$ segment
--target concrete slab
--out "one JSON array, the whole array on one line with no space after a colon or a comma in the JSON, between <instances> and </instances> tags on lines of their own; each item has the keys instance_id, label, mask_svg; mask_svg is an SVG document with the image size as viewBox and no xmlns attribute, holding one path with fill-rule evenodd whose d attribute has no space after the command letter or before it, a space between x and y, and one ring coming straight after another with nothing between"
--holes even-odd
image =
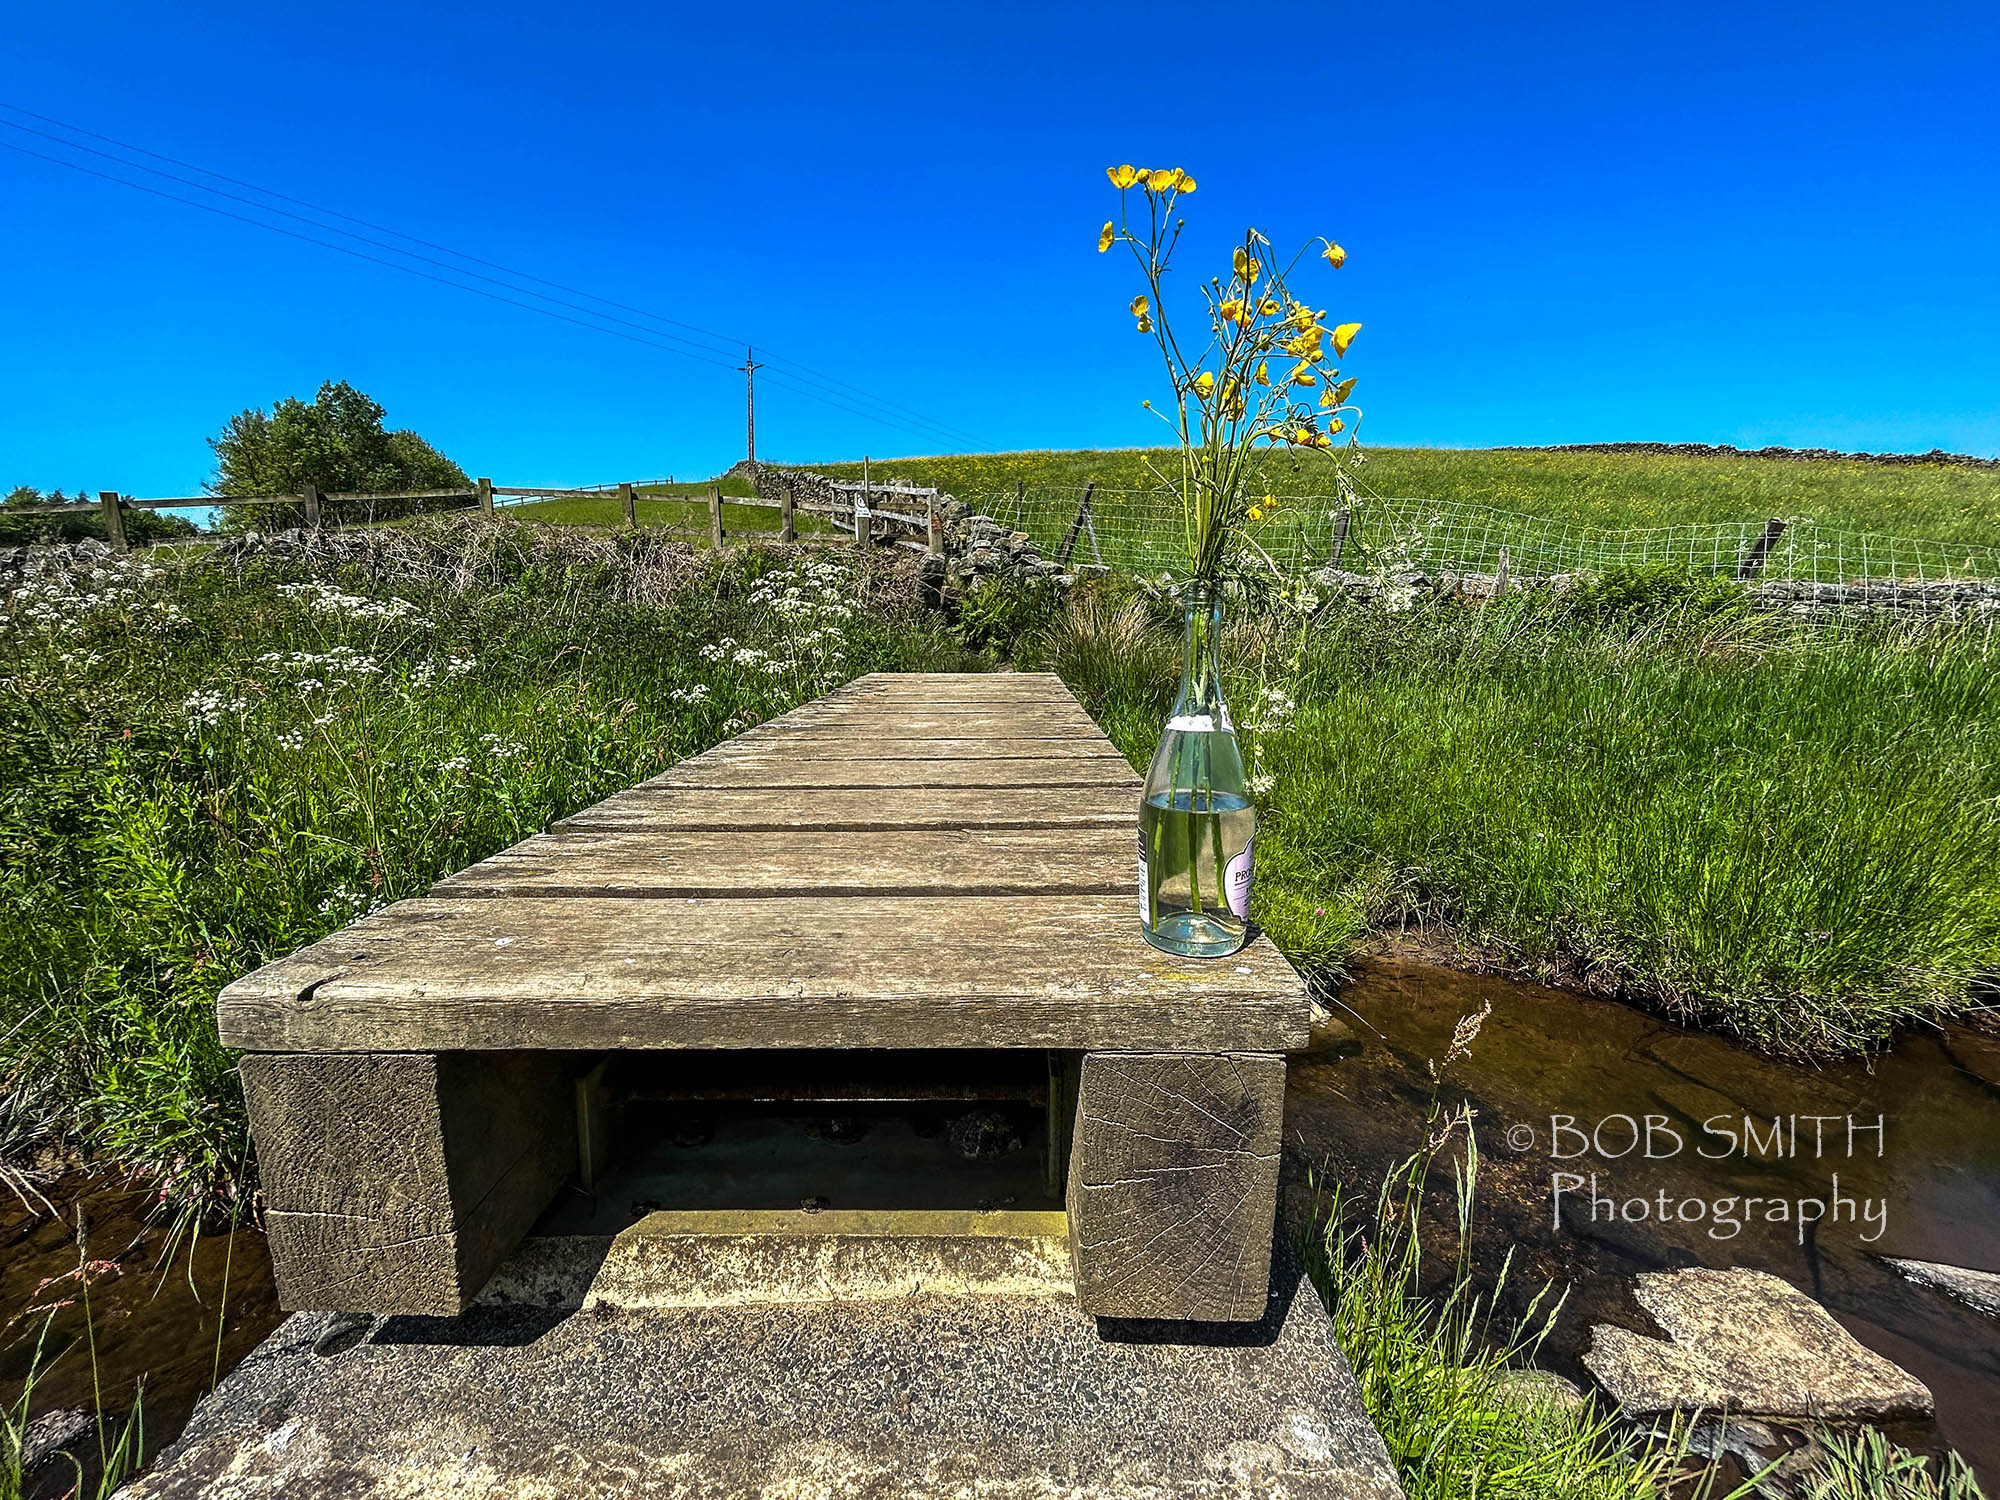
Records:
<instances>
[{"instance_id":1,"label":"concrete slab","mask_svg":"<svg viewBox=\"0 0 2000 1500\"><path fill-rule=\"evenodd\" d=\"M630 1303L634 1259L617 1241L584 1237L530 1242L490 1285L483 1302L459 1317L345 1320L338 1314L295 1314L202 1404L180 1440L126 1494L134 1500L235 1500L239 1497L715 1497L1042 1500L1402 1499L1392 1468L1312 1290L1282 1252L1268 1316L1253 1325L1099 1323L1052 1279L1022 1278L1028 1295L949 1295L930 1290L858 1301L632 1308L591 1296L607 1266Z\"/></svg>"}]
</instances>

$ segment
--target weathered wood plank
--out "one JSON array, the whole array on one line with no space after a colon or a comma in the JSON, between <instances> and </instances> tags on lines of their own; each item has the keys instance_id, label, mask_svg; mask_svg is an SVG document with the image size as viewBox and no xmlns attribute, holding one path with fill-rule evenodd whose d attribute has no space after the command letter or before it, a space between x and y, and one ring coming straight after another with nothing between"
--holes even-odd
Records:
<instances>
[{"instance_id":1,"label":"weathered wood plank","mask_svg":"<svg viewBox=\"0 0 2000 1500\"><path fill-rule=\"evenodd\" d=\"M1130 787L1089 785L1051 790L955 785L887 795L878 790L781 787L693 788L648 783L614 796L552 826L554 830L669 828L743 832L770 832L806 829L855 832L900 829L964 828L995 829L1047 828L1078 824L1128 827L1134 819L1134 795Z\"/></svg>"},{"instance_id":2,"label":"weathered wood plank","mask_svg":"<svg viewBox=\"0 0 2000 1500\"><path fill-rule=\"evenodd\" d=\"M281 1304L284 1308L449 1315L458 1313L541 1213L577 1164L573 1061L559 1054L510 1053L482 1055L250 1055L240 1065L267 1206L267 1226Z\"/></svg>"},{"instance_id":3,"label":"weathered wood plank","mask_svg":"<svg viewBox=\"0 0 2000 1500\"><path fill-rule=\"evenodd\" d=\"M997 788L1053 790L1072 787L1126 787L1136 796L1143 783L1141 777L1120 759L997 759L980 764L975 774L965 762L923 758L889 761L868 757L851 745L845 758L810 756L761 760L697 757L679 764L643 785L656 786L921 789L960 786L975 778L980 785Z\"/></svg>"},{"instance_id":4,"label":"weathered wood plank","mask_svg":"<svg viewBox=\"0 0 2000 1500\"><path fill-rule=\"evenodd\" d=\"M1107 740L1062 736L1031 738L984 736L964 738L908 738L883 734L872 734L864 745L856 743L854 735L834 729L822 734L735 740L706 753L705 760L737 762L792 758L821 749L865 749L870 759L976 762L991 760L1102 760L1124 764L1124 757Z\"/></svg>"},{"instance_id":5,"label":"weathered wood plank","mask_svg":"<svg viewBox=\"0 0 2000 1500\"><path fill-rule=\"evenodd\" d=\"M1095 1052L1083 1057L1067 1198L1078 1293L1083 1310L1099 1317L1255 1322L1266 1310L1283 1114L1285 1060L1273 1055Z\"/></svg>"},{"instance_id":6,"label":"weathered wood plank","mask_svg":"<svg viewBox=\"0 0 2000 1500\"><path fill-rule=\"evenodd\" d=\"M879 733L903 739L956 739L988 737L1103 741L1102 731L1079 710L1071 716L1036 706L1017 711L1003 707L974 706L920 713L890 705L859 707L783 722L773 719L744 737L796 740L833 737L850 733Z\"/></svg>"},{"instance_id":7,"label":"weathered wood plank","mask_svg":"<svg viewBox=\"0 0 2000 1500\"><path fill-rule=\"evenodd\" d=\"M1311 1013L1300 977L1264 938L1222 963L1174 958L1144 943L1130 892L1053 902L1009 898L745 899L712 901L552 898L406 900L228 986L218 1002L223 1042L247 1050L345 1051L730 1047L765 1048L1197 1048L1275 1052L1305 1045Z\"/></svg>"},{"instance_id":8,"label":"weathered wood plank","mask_svg":"<svg viewBox=\"0 0 2000 1500\"><path fill-rule=\"evenodd\" d=\"M687 898L790 895L822 898L931 893L1033 898L1117 892L1134 883L1134 840L1130 830L1082 825L1018 830L918 829L854 832L800 829L765 837L687 829L595 829L538 834L435 885L436 895L557 894Z\"/></svg>"}]
</instances>

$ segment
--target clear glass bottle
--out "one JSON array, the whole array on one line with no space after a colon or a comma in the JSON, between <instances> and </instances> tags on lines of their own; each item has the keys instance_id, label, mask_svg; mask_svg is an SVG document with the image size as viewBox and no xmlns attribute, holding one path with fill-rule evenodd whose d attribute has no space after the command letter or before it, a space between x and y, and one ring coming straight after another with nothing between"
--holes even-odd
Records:
<instances>
[{"instance_id":1,"label":"clear glass bottle","mask_svg":"<svg viewBox=\"0 0 2000 1500\"><path fill-rule=\"evenodd\" d=\"M1186 651L1181 686L1146 779L1140 819L1139 888L1144 935L1153 946L1185 956L1220 957L1236 952L1245 943L1253 871L1256 816L1240 751L1220 689L1221 595L1213 585L1190 585L1183 595L1186 626Z\"/></svg>"}]
</instances>

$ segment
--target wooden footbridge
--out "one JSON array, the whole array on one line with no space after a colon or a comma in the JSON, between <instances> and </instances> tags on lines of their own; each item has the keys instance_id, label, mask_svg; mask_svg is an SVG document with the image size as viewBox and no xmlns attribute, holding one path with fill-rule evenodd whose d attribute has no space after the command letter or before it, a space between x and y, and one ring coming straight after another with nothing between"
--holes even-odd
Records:
<instances>
[{"instance_id":1,"label":"wooden footbridge","mask_svg":"<svg viewBox=\"0 0 2000 1500\"><path fill-rule=\"evenodd\" d=\"M1053 675L875 674L754 729L228 987L219 1003L222 1040L240 1050L282 1302L288 1307L383 1313L457 1314L568 1185L589 1187L613 1169L621 1094L747 1100L1012 1100L1041 1110L1046 1184L1066 1213L1077 1298L1089 1314L1156 1319L1255 1320L1265 1313L1287 1051L1306 1045L1310 1006L1298 976L1262 937L1227 961L1179 960L1142 941L1134 892L1139 778ZM670 1174L655 1204L677 1204ZM779 1204L772 1222L805 1215Z\"/></svg>"}]
</instances>

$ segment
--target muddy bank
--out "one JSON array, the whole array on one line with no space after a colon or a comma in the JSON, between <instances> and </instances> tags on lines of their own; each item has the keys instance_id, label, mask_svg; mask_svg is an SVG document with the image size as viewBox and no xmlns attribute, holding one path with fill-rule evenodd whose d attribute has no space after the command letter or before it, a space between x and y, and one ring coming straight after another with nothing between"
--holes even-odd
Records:
<instances>
[{"instance_id":1,"label":"muddy bank","mask_svg":"<svg viewBox=\"0 0 2000 1500\"><path fill-rule=\"evenodd\" d=\"M1489 1275L1513 1249L1512 1307L1548 1280L1570 1291L1547 1361L1575 1378L1591 1322L1648 1327L1628 1292L1634 1272L1690 1265L1755 1267L1782 1276L1823 1302L1859 1340L1921 1378L1937 1396L1939 1433L1978 1467L1989 1490L2000 1486L2000 1322L1899 1275L1879 1258L1890 1255L2000 1271L2000 1039L1959 1027L1906 1036L1881 1057L1812 1069L1784 1064L1607 1000L1395 958L1364 959L1338 997L1359 1040L1349 1056L1325 1055L1295 1064L1286 1109L1288 1209L1300 1212L1311 1166L1371 1195L1384 1170L1414 1149L1431 1088L1426 1060L1444 1057L1455 1022L1490 1000L1494 1008L1468 1058L1449 1074L1443 1097L1471 1101L1482 1155L1478 1255Z\"/></svg>"}]
</instances>

